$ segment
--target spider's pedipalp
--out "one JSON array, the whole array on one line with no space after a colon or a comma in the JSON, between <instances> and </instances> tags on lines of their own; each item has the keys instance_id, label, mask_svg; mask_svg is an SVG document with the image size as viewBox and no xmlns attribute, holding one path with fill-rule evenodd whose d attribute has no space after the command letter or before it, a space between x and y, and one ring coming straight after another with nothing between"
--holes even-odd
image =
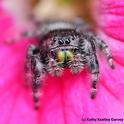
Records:
<instances>
[{"instance_id":1,"label":"spider's pedipalp","mask_svg":"<svg viewBox=\"0 0 124 124\"><path fill-rule=\"evenodd\" d=\"M70 68L72 73L75 74L79 73L83 70L84 66L84 62L83 64L84 60L84 57L83 59L80 53L79 53L76 55L75 56L70 65L69 64L69 68Z\"/></svg>"},{"instance_id":2,"label":"spider's pedipalp","mask_svg":"<svg viewBox=\"0 0 124 124\"><path fill-rule=\"evenodd\" d=\"M49 61L48 66L47 64L48 68L48 72L52 75L56 75L54 76L58 77L62 76L63 72L63 68L58 66L58 64L54 59L50 58Z\"/></svg>"}]
</instances>

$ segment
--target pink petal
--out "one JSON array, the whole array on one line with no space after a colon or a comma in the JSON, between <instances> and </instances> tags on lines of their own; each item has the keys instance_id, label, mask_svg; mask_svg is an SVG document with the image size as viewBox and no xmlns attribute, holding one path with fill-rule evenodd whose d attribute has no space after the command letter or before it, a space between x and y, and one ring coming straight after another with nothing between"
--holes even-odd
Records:
<instances>
[{"instance_id":1,"label":"pink petal","mask_svg":"<svg viewBox=\"0 0 124 124\"><path fill-rule=\"evenodd\" d=\"M1 107L0 112L1 116L0 117L0 124L34 124L82 124L86 123L89 124L93 124L93 121L82 121L83 118L123 118L124 108L124 95L123 91L124 87L124 83L123 79L124 75L124 43L117 40L123 39L120 34L118 34L119 31L124 33L122 28L113 29L109 27L109 20L104 20L105 24L101 24L105 32L101 33L101 37L105 40L110 47L112 51L116 67L115 71L110 69L106 60L103 54L99 54L100 70L100 78L97 96L95 100L91 100L90 96L91 76L89 72L85 71L78 75L72 75L66 70L64 74L61 78L57 78L49 76L47 76L46 84L43 88L43 96L41 99L41 108L38 112L34 110L32 101L31 90L24 87L24 65L26 50L29 44L27 41L22 41L10 46L5 45L2 43L0 43L0 98L1 96L0 103ZM106 10L109 10L108 1L103 0L102 5L106 7ZM0 22L0 26L6 26L6 25L10 26L11 24L6 23ZM104 18L108 15L102 12L101 18ZM110 0L110 2L113 6L117 3L113 1L115 0ZM116 25L120 25L118 21L117 21L112 24ZM105 124L107 122L102 121L101 124ZM121 124L124 122L117 122L117 124ZM101 12L105 9L101 7ZM114 14L115 18L118 15ZM9 27L5 27L4 30L6 29ZM112 38L108 37L109 34ZM116 123L111 121L110 123ZM118 9L117 7L114 9Z\"/></svg>"},{"instance_id":2,"label":"pink petal","mask_svg":"<svg viewBox=\"0 0 124 124\"><path fill-rule=\"evenodd\" d=\"M124 41L124 36L123 34L124 30L123 26L124 28L124 1L122 0L100 0L100 8L101 8L99 12L99 18L98 22L100 22L100 28L103 29L106 34L115 39L122 41Z\"/></svg>"}]
</instances>

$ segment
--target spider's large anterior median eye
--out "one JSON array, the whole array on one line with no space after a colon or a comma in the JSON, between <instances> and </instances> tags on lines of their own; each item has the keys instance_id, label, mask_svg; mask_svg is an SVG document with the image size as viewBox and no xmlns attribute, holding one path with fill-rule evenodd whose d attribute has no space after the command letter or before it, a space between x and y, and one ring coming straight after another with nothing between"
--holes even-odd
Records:
<instances>
[{"instance_id":1,"label":"spider's large anterior median eye","mask_svg":"<svg viewBox=\"0 0 124 124\"><path fill-rule=\"evenodd\" d=\"M63 62L65 57L65 55L64 51L59 51L57 55L57 58L59 62Z\"/></svg>"},{"instance_id":2,"label":"spider's large anterior median eye","mask_svg":"<svg viewBox=\"0 0 124 124\"><path fill-rule=\"evenodd\" d=\"M67 50L63 51L59 51L57 54L57 58L59 62L72 61L74 57L73 53L71 51Z\"/></svg>"},{"instance_id":3,"label":"spider's large anterior median eye","mask_svg":"<svg viewBox=\"0 0 124 124\"><path fill-rule=\"evenodd\" d=\"M72 61L74 57L73 53L71 51L67 50L66 52L66 56L67 60L68 60Z\"/></svg>"}]
</instances>

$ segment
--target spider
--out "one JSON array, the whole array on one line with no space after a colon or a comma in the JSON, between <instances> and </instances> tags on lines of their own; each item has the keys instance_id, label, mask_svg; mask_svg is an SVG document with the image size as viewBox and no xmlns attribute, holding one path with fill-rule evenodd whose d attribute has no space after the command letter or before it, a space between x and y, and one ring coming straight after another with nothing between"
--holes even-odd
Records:
<instances>
[{"instance_id":1,"label":"spider","mask_svg":"<svg viewBox=\"0 0 124 124\"><path fill-rule=\"evenodd\" d=\"M48 21L44 23L40 24L34 32L27 32L22 35L25 36L32 37L36 36L38 39L38 45L32 45L28 48L26 60L26 70L27 80L31 80L31 84L33 95L34 105L35 109L38 109L40 105L39 100L40 102L40 90L43 85L44 81L44 75L48 73L57 77L60 77L63 73L64 68L69 68L70 70L73 74L77 74L81 72L85 67L89 67L92 76L92 80L91 91L90 95L93 100L96 96L96 92L99 75L99 65L98 60L96 54L96 47L99 47L99 49L103 50L105 54L109 64L112 69L114 69L114 66L111 52L106 43L97 36L91 31L89 26L84 21L80 19L76 19L76 20L70 22L68 21L60 21L62 20L54 21ZM28 76L31 74L33 79L29 79L32 77Z\"/></svg>"}]
</instances>

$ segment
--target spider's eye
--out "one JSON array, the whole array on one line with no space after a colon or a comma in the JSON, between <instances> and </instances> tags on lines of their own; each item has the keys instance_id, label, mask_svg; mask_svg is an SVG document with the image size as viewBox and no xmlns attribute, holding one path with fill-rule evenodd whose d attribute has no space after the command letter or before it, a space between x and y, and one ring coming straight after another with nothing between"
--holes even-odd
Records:
<instances>
[{"instance_id":1,"label":"spider's eye","mask_svg":"<svg viewBox=\"0 0 124 124\"><path fill-rule=\"evenodd\" d=\"M64 44L63 40L59 40L58 43L60 45Z\"/></svg>"},{"instance_id":2,"label":"spider's eye","mask_svg":"<svg viewBox=\"0 0 124 124\"><path fill-rule=\"evenodd\" d=\"M72 41L73 40L76 38L72 37Z\"/></svg>"},{"instance_id":3,"label":"spider's eye","mask_svg":"<svg viewBox=\"0 0 124 124\"><path fill-rule=\"evenodd\" d=\"M65 44L69 44L70 42L70 40L66 40L65 43Z\"/></svg>"},{"instance_id":4,"label":"spider's eye","mask_svg":"<svg viewBox=\"0 0 124 124\"><path fill-rule=\"evenodd\" d=\"M72 61L74 57L73 53L71 51L67 50L65 51L60 51L57 53L57 57L59 62L64 62L65 60L68 61Z\"/></svg>"},{"instance_id":5,"label":"spider's eye","mask_svg":"<svg viewBox=\"0 0 124 124\"><path fill-rule=\"evenodd\" d=\"M63 62L65 58L65 54L64 51L60 51L57 53L57 57L59 62Z\"/></svg>"}]
</instances>

